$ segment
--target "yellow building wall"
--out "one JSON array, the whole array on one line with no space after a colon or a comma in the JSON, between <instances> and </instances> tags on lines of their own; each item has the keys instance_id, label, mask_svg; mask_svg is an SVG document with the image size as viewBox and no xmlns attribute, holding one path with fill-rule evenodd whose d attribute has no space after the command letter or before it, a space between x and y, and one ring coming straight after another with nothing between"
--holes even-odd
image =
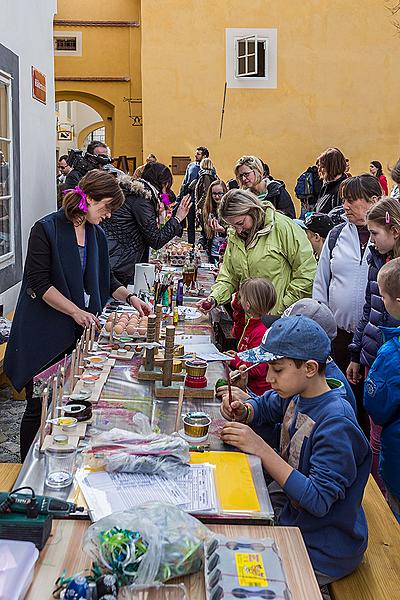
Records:
<instances>
[{"instance_id":1,"label":"yellow building wall","mask_svg":"<svg viewBox=\"0 0 400 600\"><path fill-rule=\"evenodd\" d=\"M394 27L386 4L381 0L365 0L361 2L314 0L253 0L245 4L242 0L217 1L213 0L142 0L142 57L143 143L144 153L153 152L166 164L170 164L172 155L192 155L197 145L207 145L220 175L226 179L233 177L233 164L242 154L255 154L269 164L275 178L284 179L291 194L298 175L314 162L320 152L330 146L338 146L350 160L352 175L367 171L371 160L380 160L385 167L399 157L398 99L400 92L400 79L397 74L400 57L400 38ZM278 28L278 89L227 89L223 135L219 140L221 112L226 71L225 64L225 28ZM176 176L176 188L182 179Z\"/></svg>"},{"instance_id":2,"label":"yellow building wall","mask_svg":"<svg viewBox=\"0 0 400 600\"><path fill-rule=\"evenodd\" d=\"M130 77L130 82L56 81L56 100L76 100L88 103L101 115L106 127L106 142L110 145L113 156L124 155L137 157L138 165L142 160L142 127L133 127L129 114L129 104L123 98L141 98L141 27L78 27L74 25L62 26L55 24L54 31L82 31L82 56L55 56L55 77ZM58 0L58 10L55 20L120 21L140 21L140 0L120 0L116 2L101 0ZM141 103L131 104L132 115L141 115Z\"/></svg>"}]
</instances>

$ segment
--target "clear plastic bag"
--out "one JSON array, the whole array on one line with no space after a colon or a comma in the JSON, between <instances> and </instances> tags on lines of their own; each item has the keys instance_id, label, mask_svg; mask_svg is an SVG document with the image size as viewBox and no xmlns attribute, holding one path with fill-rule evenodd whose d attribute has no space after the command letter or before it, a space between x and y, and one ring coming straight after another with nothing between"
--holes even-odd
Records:
<instances>
[{"instance_id":1,"label":"clear plastic bag","mask_svg":"<svg viewBox=\"0 0 400 600\"><path fill-rule=\"evenodd\" d=\"M168 585L160 584L149 584L151 585L123 587L119 592L119 600L190 600L185 587L184 584L172 584Z\"/></svg>"},{"instance_id":2,"label":"clear plastic bag","mask_svg":"<svg viewBox=\"0 0 400 600\"><path fill-rule=\"evenodd\" d=\"M103 462L105 469L110 472L150 473L165 476L176 476L180 471L188 468L190 458L189 449L189 444L179 436L150 433L145 435L115 428L92 438L88 451L97 454L104 453Z\"/></svg>"},{"instance_id":3,"label":"clear plastic bag","mask_svg":"<svg viewBox=\"0 0 400 600\"><path fill-rule=\"evenodd\" d=\"M90 526L85 535L83 549L98 565L103 573L112 572L117 578L120 585L149 584L156 582L164 582L170 579L199 571L203 563L203 543L211 537L211 531L195 518L174 506L157 503L150 503L131 510L113 514L98 521ZM138 559L139 553L135 543L127 544L125 540L129 534L140 536L140 544L147 548ZM104 538L111 541L104 544Z\"/></svg>"}]
</instances>

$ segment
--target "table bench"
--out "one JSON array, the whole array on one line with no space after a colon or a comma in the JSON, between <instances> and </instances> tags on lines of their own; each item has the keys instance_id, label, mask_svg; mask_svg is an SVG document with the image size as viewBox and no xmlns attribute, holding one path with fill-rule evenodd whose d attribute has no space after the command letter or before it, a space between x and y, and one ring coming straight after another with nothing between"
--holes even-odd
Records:
<instances>
[{"instance_id":1,"label":"table bench","mask_svg":"<svg viewBox=\"0 0 400 600\"><path fill-rule=\"evenodd\" d=\"M17 478L23 464L17 463L0 463L0 492L6 492L11 491Z\"/></svg>"},{"instance_id":2,"label":"table bench","mask_svg":"<svg viewBox=\"0 0 400 600\"><path fill-rule=\"evenodd\" d=\"M374 479L370 475L364 494L363 505L369 528L369 544L362 563L352 574L330 585L329 589L332 600L400 600L400 526L386 502Z\"/></svg>"}]
</instances>

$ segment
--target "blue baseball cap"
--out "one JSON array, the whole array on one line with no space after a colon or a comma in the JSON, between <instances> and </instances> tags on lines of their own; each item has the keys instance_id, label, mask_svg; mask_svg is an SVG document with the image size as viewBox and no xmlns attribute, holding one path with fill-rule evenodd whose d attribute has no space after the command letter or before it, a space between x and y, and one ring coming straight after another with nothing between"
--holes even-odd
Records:
<instances>
[{"instance_id":1,"label":"blue baseball cap","mask_svg":"<svg viewBox=\"0 0 400 600\"><path fill-rule=\"evenodd\" d=\"M303 360L314 360L320 363L326 363L331 351L331 342L328 336L318 323L309 318L302 315L297 316L283 317L274 322L265 334L260 346L237 354L241 360L249 363L264 362L270 362L283 358L287 358Z\"/></svg>"}]
</instances>

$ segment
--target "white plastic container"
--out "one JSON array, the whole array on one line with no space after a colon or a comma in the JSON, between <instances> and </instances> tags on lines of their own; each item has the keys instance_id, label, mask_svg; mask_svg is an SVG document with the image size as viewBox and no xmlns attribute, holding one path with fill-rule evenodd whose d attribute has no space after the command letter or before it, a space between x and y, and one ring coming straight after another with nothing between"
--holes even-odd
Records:
<instances>
[{"instance_id":1,"label":"white plastic container","mask_svg":"<svg viewBox=\"0 0 400 600\"><path fill-rule=\"evenodd\" d=\"M26 541L0 540L0 600L23 600L33 579L35 563L39 556L39 552L33 543Z\"/></svg>"}]
</instances>

